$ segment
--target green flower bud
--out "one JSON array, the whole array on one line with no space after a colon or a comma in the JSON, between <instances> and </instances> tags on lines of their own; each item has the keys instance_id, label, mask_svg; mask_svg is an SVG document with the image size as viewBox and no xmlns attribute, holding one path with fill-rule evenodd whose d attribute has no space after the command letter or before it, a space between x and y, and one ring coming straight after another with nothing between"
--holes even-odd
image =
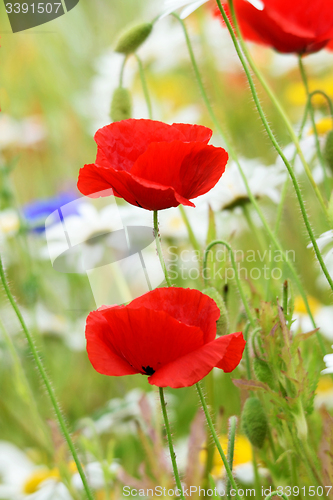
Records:
<instances>
[{"instance_id":1,"label":"green flower bud","mask_svg":"<svg viewBox=\"0 0 333 500\"><path fill-rule=\"evenodd\" d=\"M116 46L115 51L123 54L128 55L136 51L141 44L147 39L151 32L153 28L153 24L149 23L142 23L131 28L121 35L118 41Z\"/></svg>"},{"instance_id":2,"label":"green flower bud","mask_svg":"<svg viewBox=\"0 0 333 500\"><path fill-rule=\"evenodd\" d=\"M256 378L260 381L267 384L272 390L274 387L274 378L271 370L267 362L261 359L256 357L253 362L253 368Z\"/></svg>"},{"instance_id":3,"label":"green flower bud","mask_svg":"<svg viewBox=\"0 0 333 500\"><path fill-rule=\"evenodd\" d=\"M228 312L224 301L222 297L214 287L210 287L203 290L203 293L207 295L214 300L220 310L220 317L217 322L217 335L220 336L227 334L229 330L229 321Z\"/></svg>"},{"instance_id":4,"label":"green flower bud","mask_svg":"<svg viewBox=\"0 0 333 500\"><path fill-rule=\"evenodd\" d=\"M132 101L130 92L126 89L122 87L118 87L113 94L111 105L111 109L110 113L112 121L115 122L131 118L132 110Z\"/></svg>"},{"instance_id":5,"label":"green flower bud","mask_svg":"<svg viewBox=\"0 0 333 500\"><path fill-rule=\"evenodd\" d=\"M255 397L251 397L246 400L243 410L242 417L242 425L243 429L251 444L259 448L262 448L267 433L268 427L267 418L261 403L259 399Z\"/></svg>"},{"instance_id":6,"label":"green flower bud","mask_svg":"<svg viewBox=\"0 0 333 500\"><path fill-rule=\"evenodd\" d=\"M333 130L331 130L328 134L326 138L326 140L324 148L324 156L328 165L333 173Z\"/></svg>"}]
</instances>

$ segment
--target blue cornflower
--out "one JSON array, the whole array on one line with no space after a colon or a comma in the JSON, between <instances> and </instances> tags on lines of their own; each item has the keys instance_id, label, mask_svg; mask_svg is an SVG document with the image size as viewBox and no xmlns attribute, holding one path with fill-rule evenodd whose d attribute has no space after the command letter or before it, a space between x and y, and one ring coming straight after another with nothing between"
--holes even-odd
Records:
<instances>
[{"instance_id":1,"label":"blue cornflower","mask_svg":"<svg viewBox=\"0 0 333 500\"><path fill-rule=\"evenodd\" d=\"M63 192L54 197L42 200L37 200L27 204L22 209L24 218L28 224L28 227L35 232L40 233L45 232L45 221L48 216L63 206L69 204L66 208L66 216L76 214L78 214L78 203L70 203L77 200L77 195L73 192ZM60 219L63 220L63 216L61 210L59 212Z\"/></svg>"}]
</instances>

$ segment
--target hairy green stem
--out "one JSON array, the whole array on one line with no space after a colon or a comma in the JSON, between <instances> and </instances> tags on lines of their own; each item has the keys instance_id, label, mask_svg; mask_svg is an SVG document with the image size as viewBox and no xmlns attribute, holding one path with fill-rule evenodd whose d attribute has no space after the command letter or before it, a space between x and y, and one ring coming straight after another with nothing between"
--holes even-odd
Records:
<instances>
[{"instance_id":1,"label":"hairy green stem","mask_svg":"<svg viewBox=\"0 0 333 500\"><path fill-rule=\"evenodd\" d=\"M166 408L166 404L164 396L164 392L162 387L159 387L159 392L162 411L166 430L168 441L169 448L175 479L179 495L178 496L183 500L185 500L184 497L180 478L178 470L176 461L176 457L173 446L171 432L167 413Z\"/></svg>"},{"instance_id":2,"label":"hairy green stem","mask_svg":"<svg viewBox=\"0 0 333 500\"><path fill-rule=\"evenodd\" d=\"M326 102L327 102L330 113L330 116L333 122L333 104L329 96L323 91L319 89L315 89L317 90L312 91L309 95L308 101L314 97L316 95L320 95L325 98ZM332 124L333 127L333 123Z\"/></svg>"},{"instance_id":3,"label":"hairy green stem","mask_svg":"<svg viewBox=\"0 0 333 500\"><path fill-rule=\"evenodd\" d=\"M235 280L248 318L253 328L257 326L254 318L251 312L239 277L236 262L234 257L234 253L232 247L228 243L223 240L215 240L209 244L206 248L204 255L203 264L203 269L205 273L207 265L208 253L212 247L218 244L224 245L228 249L230 256L231 262L235 275Z\"/></svg>"},{"instance_id":4,"label":"hairy green stem","mask_svg":"<svg viewBox=\"0 0 333 500\"><path fill-rule=\"evenodd\" d=\"M153 119L152 110L152 106L150 97L149 93L146 79L144 70L143 65L141 60L137 54L135 54L136 59L138 64L141 83L143 91L147 106L149 119Z\"/></svg>"},{"instance_id":5,"label":"hairy green stem","mask_svg":"<svg viewBox=\"0 0 333 500\"><path fill-rule=\"evenodd\" d=\"M239 500L241 500L236 483L231 470L229 466L228 461L225 455L219 440L212 421L201 387L199 383L197 383L196 386L201 403L203 409L205 414L206 420L210 430L216 446L223 462L228 478L230 482L236 493L235 497Z\"/></svg>"},{"instance_id":6,"label":"hairy green stem","mask_svg":"<svg viewBox=\"0 0 333 500\"><path fill-rule=\"evenodd\" d=\"M36 427L37 425L36 437L40 440L43 447L49 456L51 455L53 447L51 439L46 427L46 423L40 414L36 400L32 391L21 361L19 354L17 351L12 339L0 317L0 330L4 336L5 342L13 360L15 376L17 381L17 385L20 396L29 407L35 421Z\"/></svg>"},{"instance_id":7,"label":"hairy green stem","mask_svg":"<svg viewBox=\"0 0 333 500\"><path fill-rule=\"evenodd\" d=\"M277 491L274 491L267 496L266 496L265 500L269 500L274 496L279 496L283 498L285 499L283 500L288 500L288 498L284 493L280 493L282 492L275 490Z\"/></svg>"},{"instance_id":8,"label":"hairy green stem","mask_svg":"<svg viewBox=\"0 0 333 500\"><path fill-rule=\"evenodd\" d=\"M311 311L305 291L293 265L288 258L277 238L267 222L261 209L250 188L245 174L242 168L235 150L220 126L219 122L215 115L206 93L194 54L185 24L175 12L174 17L180 21L184 32L189 53L192 64L199 88L208 111L214 125L224 141L231 157L236 164L238 168L245 186L249 199L257 212L266 231L272 241L281 254L285 262L288 267L303 300L308 314L314 328L316 328L316 324ZM324 356L326 352L322 339L317 331L317 338L322 352Z\"/></svg>"},{"instance_id":9,"label":"hairy green stem","mask_svg":"<svg viewBox=\"0 0 333 500\"><path fill-rule=\"evenodd\" d=\"M326 188L326 196L329 197L330 195L330 191L328 183L327 172L325 162L323 155L321 151L317 129L315 119L314 108L312 102L308 81L303 62L301 55L300 57L299 55L298 60L300 72L306 93L309 106L310 115L315 141L317 156L323 171L324 175L324 185Z\"/></svg>"},{"instance_id":10,"label":"hairy green stem","mask_svg":"<svg viewBox=\"0 0 333 500\"><path fill-rule=\"evenodd\" d=\"M165 277L168 286L172 286L168 273L165 262L164 261L162 249L159 235L158 220L158 212L156 209L154 212L154 231L156 246L159 258Z\"/></svg>"},{"instance_id":11,"label":"hairy green stem","mask_svg":"<svg viewBox=\"0 0 333 500\"><path fill-rule=\"evenodd\" d=\"M213 369L205 378L204 381L209 408L210 406L212 413L212 418L214 425L216 419L214 409L215 411L215 400L214 377ZM207 428L206 445L207 453L204 474L205 481L208 483L209 477L209 473L210 475L213 465L214 461L214 457L215 447L214 442L210 438L209 428L208 430Z\"/></svg>"},{"instance_id":12,"label":"hairy green stem","mask_svg":"<svg viewBox=\"0 0 333 500\"><path fill-rule=\"evenodd\" d=\"M8 285L5 274L1 257L0 255L0 278L6 294L11 305L21 325L24 332L38 371L42 379L50 399L61 429L74 460L81 478L87 498L93 500L93 496L90 489L75 447L56 399L56 397L50 381L48 377L31 335L26 325L22 315L16 303Z\"/></svg>"},{"instance_id":13,"label":"hairy green stem","mask_svg":"<svg viewBox=\"0 0 333 500\"><path fill-rule=\"evenodd\" d=\"M217 4L230 33L238 55L248 78L248 79L252 93L256 94L252 77L247 67L243 54L248 62L251 69L256 76L270 98L282 118L293 141L310 182L315 192L319 202L327 218L328 218L327 208L317 185L314 180L309 166L307 163L292 125L288 117L276 96L261 72L255 63L245 43L241 33L235 12L233 0L228 0L231 16L238 36L239 44L238 43L229 20L225 21L226 16L220 0L217 0ZM240 44L242 52L238 49ZM277 147L272 140L275 149ZM279 151L277 150L281 157L283 159ZM287 163L286 165L289 171Z\"/></svg>"},{"instance_id":14,"label":"hairy green stem","mask_svg":"<svg viewBox=\"0 0 333 500\"><path fill-rule=\"evenodd\" d=\"M201 248L196 238L191 226L185 210L183 206L179 204L179 209L184 223L185 223L188 233L190 241L192 245L195 250L199 251L202 249Z\"/></svg>"},{"instance_id":15,"label":"hairy green stem","mask_svg":"<svg viewBox=\"0 0 333 500\"><path fill-rule=\"evenodd\" d=\"M127 56L125 56L123 62L121 66L121 69L119 79L119 87L122 87L123 85L123 83L124 71L127 60Z\"/></svg>"},{"instance_id":16,"label":"hairy green stem","mask_svg":"<svg viewBox=\"0 0 333 500\"><path fill-rule=\"evenodd\" d=\"M240 60L242 64L248 80L253 98L262 121L268 135L272 143L284 162L287 168L292 181L302 214L305 225L314 249L318 261L329 284L333 292L333 283L318 247L315 237L313 232L306 212L304 203L296 177L292 168L277 141L269 125L262 108L257 94L251 74L248 68L244 57L239 46L231 24L223 8L220 0L216 0L220 11L231 35L235 47ZM230 9L236 28L237 30L237 22L235 16L234 8L232 0L228 0ZM241 37L238 27L239 36Z\"/></svg>"},{"instance_id":17,"label":"hairy green stem","mask_svg":"<svg viewBox=\"0 0 333 500\"><path fill-rule=\"evenodd\" d=\"M233 465L234 454L235 442L236 432L237 420L237 416L233 416L229 418L229 422L228 443L227 456L228 464L231 471L232 473ZM227 497L230 498L231 482L230 484L229 476L227 480L226 489Z\"/></svg>"},{"instance_id":18,"label":"hairy green stem","mask_svg":"<svg viewBox=\"0 0 333 500\"><path fill-rule=\"evenodd\" d=\"M259 474L257 461L256 456L256 451L254 446L252 444L252 464L254 472L254 478L255 478L254 482L256 495L260 492L260 478Z\"/></svg>"},{"instance_id":19,"label":"hairy green stem","mask_svg":"<svg viewBox=\"0 0 333 500\"><path fill-rule=\"evenodd\" d=\"M262 252L265 257L265 260L267 260L266 255L265 248L266 250L266 243L262 233L254 223L250 212L246 203L242 207L242 209L243 213L246 220L249 228L251 232L256 238L259 244L260 248Z\"/></svg>"},{"instance_id":20,"label":"hairy green stem","mask_svg":"<svg viewBox=\"0 0 333 500\"><path fill-rule=\"evenodd\" d=\"M251 380L252 376L251 374L251 370L250 357L249 348L246 348L245 351L245 356L246 366L247 376L248 380ZM244 330L244 338L246 342L246 345L248 345L249 329L251 325L252 324L248 323L247 324Z\"/></svg>"}]
</instances>

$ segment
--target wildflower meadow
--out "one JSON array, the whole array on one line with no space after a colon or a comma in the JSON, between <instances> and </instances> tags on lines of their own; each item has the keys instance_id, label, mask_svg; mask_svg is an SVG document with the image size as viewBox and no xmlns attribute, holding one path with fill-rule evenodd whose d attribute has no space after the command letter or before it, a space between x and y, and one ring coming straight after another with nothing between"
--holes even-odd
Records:
<instances>
[{"instance_id":1,"label":"wildflower meadow","mask_svg":"<svg viewBox=\"0 0 333 500\"><path fill-rule=\"evenodd\" d=\"M268 500L279 497L288 500L333 499L333 0L113 0L42 2L5 2L1 5L0 168L0 500L119 500L127 498L204 498Z\"/></svg>"}]
</instances>

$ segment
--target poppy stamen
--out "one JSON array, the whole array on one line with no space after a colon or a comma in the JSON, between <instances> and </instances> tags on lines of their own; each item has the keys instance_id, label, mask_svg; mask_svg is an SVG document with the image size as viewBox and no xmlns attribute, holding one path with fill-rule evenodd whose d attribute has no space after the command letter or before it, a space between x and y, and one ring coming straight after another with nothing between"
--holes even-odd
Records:
<instances>
[{"instance_id":1,"label":"poppy stamen","mask_svg":"<svg viewBox=\"0 0 333 500\"><path fill-rule=\"evenodd\" d=\"M149 375L153 375L155 372L155 370L151 367L148 365L145 367L142 366L142 368L145 374L151 376Z\"/></svg>"}]
</instances>

